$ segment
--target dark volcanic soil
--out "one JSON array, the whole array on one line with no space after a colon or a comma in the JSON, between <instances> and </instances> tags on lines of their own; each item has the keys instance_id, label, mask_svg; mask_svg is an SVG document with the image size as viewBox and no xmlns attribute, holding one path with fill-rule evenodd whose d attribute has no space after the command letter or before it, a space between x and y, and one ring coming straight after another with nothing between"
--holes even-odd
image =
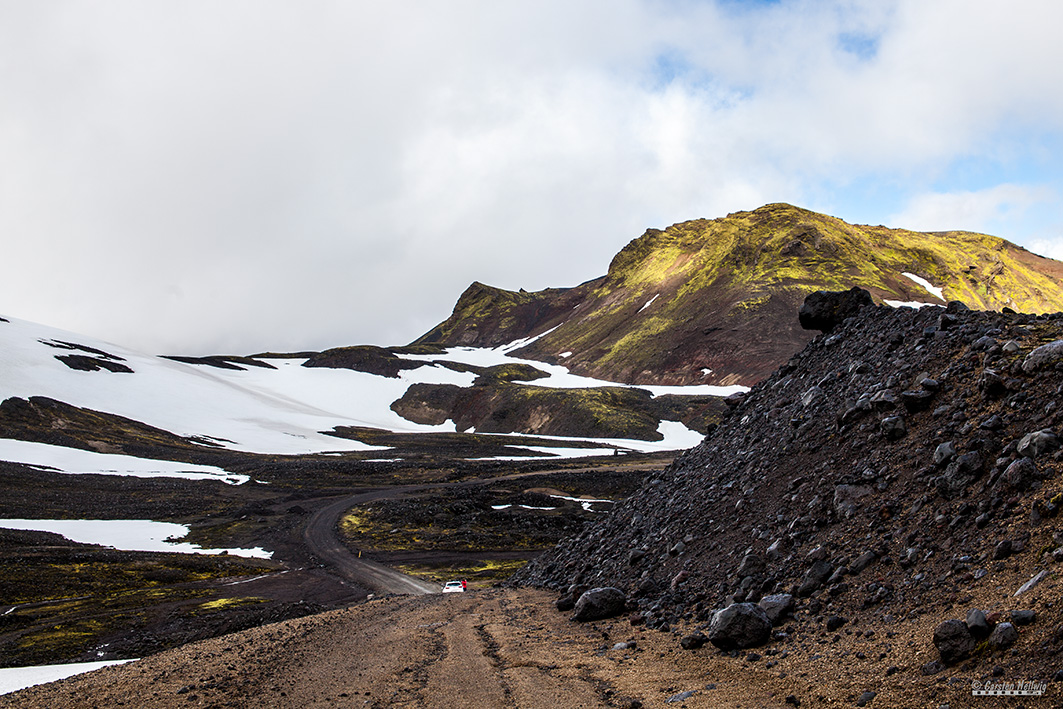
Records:
<instances>
[{"instance_id":1,"label":"dark volcanic soil","mask_svg":"<svg viewBox=\"0 0 1063 709\"><path fill-rule=\"evenodd\" d=\"M517 495L544 480L570 494L600 496L607 487L615 498L636 488L648 469L660 469L668 458L625 457L605 467L592 461L470 462L439 459L431 462L370 464L332 459L315 468L316 460L262 458L263 468L248 472L270 483L233 486L211 481L59 474L0 462L0 482L6 490L0 505L2 517L140 519L178 522L190 526L189 540L207 547L263 547L274 553L273 561L196 555L132 553L75 544L53 534L0 530L0 667L138 657L189 642L323 610L346 607L378 589L346 562L364 549L354 544L348 552L336 538L337 523L346 508L338 509L323 534L308 540L307 527L321 509L360 494L394 503L415 518L432 517L442 505L480 499L485 485L500 495ZM452 549L396 544L364 554L366 562L381 561L424 576L431 590L449 578L466 577L478 586L502 579L592 514L571 503L551 514L562 523L540 525L533 510L518 516L497 513L489 530L462 529L462 516L431 521L431 533L453 540L466 536L476 541L472 548ZM529 521L542 527L537 547L516 544ZM323 551L332 538L344 558L334 558ZM342 484L343 479L373 483L368 488ZM534 482L519 482L529 474Z\"/></svg>"},{"instance_id":2,"label":"dark volcanic soil","mask_svg":"<svg viewBox=\"0 0 1063 709\"><path fill-rule=\"evenodd\" d=\"M536 560L512 580L562 590L572 583L616 586L629 593L637 622L675 634L707 629L714 611L735 602L757 602L769 594L791 594L796 602L792 617L781 620L770 643L752 650L770 664L775 654L824 659L838 682L883 694L873 706L906 706L900 699L886 699L899 685L920 687L952 706L965 706L949 688L987 681L1052 680L1063 665L1063 612L1058 561L1063 559L1059 511L1063 496L1060 395L1063 390L1063 365L1030 355L1043 345L1063 338L1063 317L974 312L957 305L918 311L871 307L829 335L821 335L737 405L727 421L603 521ZM931 640L935 626L951 618L963 621L973 608L1009 622L1013 611L1036 611L1034 623L1016 623L1018 642L998 650L982 641L969 656L934 666L940 655ZM1040 583L1022 594L1019 587L1036 576ZM739 664L749 651L734 652Z\"/></svg>"}]
</instances>

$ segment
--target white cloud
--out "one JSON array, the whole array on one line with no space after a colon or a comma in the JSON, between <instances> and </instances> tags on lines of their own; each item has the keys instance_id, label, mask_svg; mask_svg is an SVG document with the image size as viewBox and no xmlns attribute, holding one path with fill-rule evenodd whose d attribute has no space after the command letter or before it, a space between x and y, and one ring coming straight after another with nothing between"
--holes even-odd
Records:
<instances>
[{"instance_id":1,"label":"white cloud","mask_svg":"<svg viewBox=\"0 0 1063 709\"><path fill-rule=\"evenodd\" d=\"M987 233L1002 221L1016 220L1029 208L1039 203L1051 201L1055 196L1048 187L1004 184L978 191L921 194L914 197L903 211L893 216L890 221L898 226L919 231L963 230Z\"/></svg>"},{"instance_id":2,"label":"white cloud","mask_svg":"<svg viewBox=\"0 0 1063 709\"><path fill-rule=\"evenodd\" d=\"M245 351L409 340L446 316L459 292L474 279L516 289L571 285L603 273L613 253L645 228L782 201L829 203L832 191L857 180L952 196L959 188L942 182L954 160L1021 161L1030 135L1060 137L1063 121L1063 52L1054 35L1063 7L1054 2L944 1L800 0L763 5L638 1L313 3L81 0L48 5L0 0L0 233L5 235L0 311L158 351ZM905 214L973 219L995 199L990 218L1007 219L1025 187L978 188L971 207L961 197L914 199ZM991 179L985 184L1062 181L1055 166L1043 180Z\"/></svg>"}]
</instances>

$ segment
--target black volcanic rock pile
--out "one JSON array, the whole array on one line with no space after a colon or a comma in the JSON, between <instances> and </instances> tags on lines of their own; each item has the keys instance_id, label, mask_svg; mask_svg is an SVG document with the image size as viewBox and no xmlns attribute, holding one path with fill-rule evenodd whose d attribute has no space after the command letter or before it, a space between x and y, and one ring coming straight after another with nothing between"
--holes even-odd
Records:
<instances>
[{"instance_id":1,"label":"black volcanic rock pile","mask_svg":"<svg viewBox=\"0 0 1063 709\"><path fill-rule=\"evenodd\" d=\"M830 633L853 619L867 626L926 616L934 624L965 613L972 591L1009 584L1007 598L1038 568L1054 580L1054 561L1063 559L1063 534L1056 532L1062 503L1059 395L1063 394L1063 344L1063 313L1043 316L973 311L955 303L918 310L867 306L804 349L734 405L728 418L701 443L599 522L522 569L513 582L564 590L571 584L618 587L628 594L632 622L660 629L708 623L718 610L739 602L757 603L776 616L799 612L824 620ZM1047 657L1063 649L1063 624L1053 635L1049 618L1040 651ZM1008 601L1017 609L1048 591L1043 587Z\"/></svg>"}]
</instances>

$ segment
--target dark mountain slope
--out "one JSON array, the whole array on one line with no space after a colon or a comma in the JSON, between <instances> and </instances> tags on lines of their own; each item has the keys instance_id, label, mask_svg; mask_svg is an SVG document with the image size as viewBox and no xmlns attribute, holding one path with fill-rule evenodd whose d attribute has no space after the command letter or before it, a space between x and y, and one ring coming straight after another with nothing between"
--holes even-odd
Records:
<instances>
[{"instance_id":1,"label":"dark mountain slope","mask_svg":"<svg viewBox=\"0 0 1063 709\"><path fill-rule=\"evenodd\" d=\"M516 293L475 283L461 295L451 317L417 340L417 344L496 346L535 335L544 336L514 354L553 363L562 363L576 373L617 382L648 384L751 384L762 379L810 340L792 315L810 291L844 289L856 284L871 291L877 303L886 300L945 303L903 273L910 273L944 289L944 299L961 301L973 308L1045 312L1063 310L1063 264L1030 253L1000 238L965 232L920 233L900 229L851 225L841 220L784 204L771 204L751 212L739 212L720 219L688 221L662 230L650 229L615 255L607 275L573 288Z\"/></svg>"},{"instance_id":2,"label":"dark mountain slope","mask_svg":"<svg viewBox=\"0 0 1063 709\"><path fill-rule=\"evenodd\" d=\"M690 629L732 601L756 601L768 593L791 593L798 599L793 621L772 642L775 651L825 653L853 671L877 673L887 668L853 663L857 648L848 639L834 647L828 617L837 616L872 634L960 618L974 606L990 611L1036 610L1037 622L1023 631L1014 652L1000 653L984 646L959 670L983 679L995 664L1010 677L1051 677L1055 670L1053 656L1063 649L1063 609L1057 605L1061 585L1054 560L1063 560L1063 539L1057 517L1063 498L1060 452L1063 345L1041 347L1063 339L1063 315L1039 316L970 311L954 302L948 308L896 309L872 305L828 335L820 335L751 393L714 432L606 518L533 562L515 577L516 582L562 589L573 583L618 586L629 594L642 622L652 627ZM905 681L920 675L920 666L938 657L927 630L921 630L905 655ZM1040 585L1016 598L1020 584L1044 570Z\"/></svg>"}]
</instances>

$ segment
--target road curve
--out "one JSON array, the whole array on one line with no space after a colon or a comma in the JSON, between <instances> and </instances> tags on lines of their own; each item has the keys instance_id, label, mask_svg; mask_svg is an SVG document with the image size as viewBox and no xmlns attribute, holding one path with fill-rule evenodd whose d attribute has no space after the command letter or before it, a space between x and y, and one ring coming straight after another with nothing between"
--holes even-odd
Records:
<instances>
[{"instance_id":1,"label":"road curve","mask_svg":"<svg viewBox=\"0 0 1063 709\"><path fill-rule=\"evenodd\" d=\"M377 593L392 593L417 595L438 593L442 590L437 584L427 583L382 564L359 558L339 541L336 530L340 517L352 507L369 501L400 496L413 491L476 486L503 480L511 480L549 475L558 472L573 472L569 469L552 469L518 473L490 478L477 478L454 482L441 482L387 487L342 497L326 505L313 514L304 530L303 536L307 549L314 554L334 572L346 579ZM632 466L641 469L659 469L660 463L654 462ZM591 470L615 468L610 465L597 465L577 470L584 472Z\"/></svg>"},{"instance_id":2,"label":"road curve","mask_svg":"<svg viewBox=\"0 0 1063 709\"><path fill-rule=\"evenodd\" d=\"M346 579L380 594L390 593L420 595L440 592L439 585L425 582L378 563L359 558L339 541L336 530L340 517L353 506L372 500L390 496L407 489L401 486L343 497L325 506L313 514L304 530L303 535L307 548L333 571Z\"/></svg>"}]
</instances>

